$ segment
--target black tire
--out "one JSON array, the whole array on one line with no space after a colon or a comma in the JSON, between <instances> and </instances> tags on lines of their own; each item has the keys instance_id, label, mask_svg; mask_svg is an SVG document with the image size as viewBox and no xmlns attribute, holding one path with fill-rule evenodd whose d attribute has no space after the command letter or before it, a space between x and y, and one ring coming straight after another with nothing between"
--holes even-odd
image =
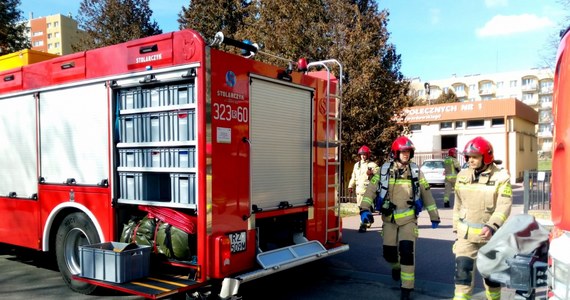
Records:
<instances>
[{"instance_id":1,"label":"black tire","mask_svg":"<svg viewBox=\"0 0 570 300\"><path fill-rule=\"evenodd\" d=\"M96 286L83 282L72 279L72 275L77 275L80 273L79 246L91 244L100 243L100 239L98 235L95 227L88 217L84 213L76 212L65 217L58 229L55 244L57 263L58 267L63 279L70 289L81 294L90 294L95 291Z\"/></svg>"}]
</instances>

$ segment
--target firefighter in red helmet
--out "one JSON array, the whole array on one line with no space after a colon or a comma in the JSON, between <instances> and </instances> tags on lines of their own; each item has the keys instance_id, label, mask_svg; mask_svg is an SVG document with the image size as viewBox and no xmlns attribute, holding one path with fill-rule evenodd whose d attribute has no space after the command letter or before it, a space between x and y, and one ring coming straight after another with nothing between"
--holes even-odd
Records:
<instances>
[{"instance_id":1,"label":"firefighter in red helmet","mask_svg":"<svg viewBox=\"0 0 570 300\"><path fill-rule=\"evenodd\" d=\"M466 143L463 154L470 168L463 169L458 173L455 186L455 195L453 211L453 231L457 234L456 241L453 246L453 251L455 255L455 289L454 300L465 299L470 299L473 290L475 262L479 249L487 243L492 236L506 220L510 214L512 203L512 193L509 174L506 170L498 168L494 159L493 148L490 142L481 137L477 137ZM500 284L485 279L486 299L500 299Z\"/></svg>"},{"instance_id":2,"label":"firefighter in red helmet","mask_svg":"<svg viewBox=\"0 0 570 300\"><path fill-rule=\"evenodd\" d=\"M428 183L417 165L412 160L415 148L409 137L401 136L393 142L390 155L392 159L381 167L380 174L373 176L362 201L362 209L371 209L375 206L381 213L383 222L383 255L386 261L391 264L393 280L401 281L401 299L410 299L410 294L414 287L415 279L415 247L418 236L418 230L417 219L420 212L423 208L427 210L434 229L438 227L440 220L437 208Z\"/></svg>"},{"instance_id":3,"label":"firefighter in red helmet","mask_svg":"<svg viewBox=\"0 0 570 300\"><path fill-rule=\"evenodd\" d=\"M351 195L354 191L356 194L357 205L360 209L363 195L369 184L369 180L374 174L378 174L379 168L375 162L370 160L371 152L369 148L365 144L358 149L359 161L355 163L351 177L348 186L348 190ZM373 219L371 215L367 214L363 217L359 232L365 232L367 227L370 227Z\"/></svg>"},{"instance_id":4,"label":"firefighter in red helmet","mask_svg":"<svg viewBox=\"0 0 570 300\"><path fill-rule=\"evenodd\" d=\"M451 192L456 180L457 174L460 170L460 165L457 159L457 151L454 147L448 150L448 155L444 161L445 173L445 190L443 199L444 201L444 207L450 207L450 200L449 200Z\"/></svg>"}]
</instances>

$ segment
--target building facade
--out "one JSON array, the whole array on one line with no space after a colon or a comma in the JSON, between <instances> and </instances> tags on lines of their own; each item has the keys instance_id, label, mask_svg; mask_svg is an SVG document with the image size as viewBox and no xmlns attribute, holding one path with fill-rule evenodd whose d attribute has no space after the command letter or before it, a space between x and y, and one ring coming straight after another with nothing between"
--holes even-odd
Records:
<instances>
[{"instance_id":1,"label":"building facade","mask_svg":"<svg viewBox=\"0 0 570 300\"><path fill-rule=\"evenodd\" d=\"M482 136L491 142L493 146L495 159L501 161L501 166L509 171L513 183L522 181L524 170L537 169L538 161L537 153L538 146L535 128L539 118L538 112L528 105L514 98L484 101L462 102L411 107L404 110L408 134L416 148L415 160L419 164L425 158L444 158L449 148L457 148L461 154L468 141L478 136ZM463 155L459 155L460 162L464 161Z\"/></svg>"},{"instance_id":2,"label":"building facade","mask_svg":"<svg viewBox=\"0 0 570 300\"><path fill-rule=\"evenodd\" d=\"M528 70L498 73L467 75L462 77L454 76L445 79L423 82L419 79L411 79L411 85L412 89L417 97L424 100L428 105L444 93L453 92L461 102L475 102L496 99L515 98L537 111L538 115L538 122L535 129L538 146L537 156L550 156L552 149L552 134L553 126L552 111L553 89L553 75L552 70L545 68L537 68Z\"/></svg>"},{"instance_id":3,"label":"building facade","mask_svg":"<svg viewBox=\"0 0 570 300\"><path fill-rule=\"evenodd\" d=\"M71 17L71 15L67 16L57 14L49 16L37 18L31 16L28 24L31 44L33 50L60 55L64 55L73 53L72 44L79 38L81 33L78 29L78 22Z\"/></svg>"}]
</instances>

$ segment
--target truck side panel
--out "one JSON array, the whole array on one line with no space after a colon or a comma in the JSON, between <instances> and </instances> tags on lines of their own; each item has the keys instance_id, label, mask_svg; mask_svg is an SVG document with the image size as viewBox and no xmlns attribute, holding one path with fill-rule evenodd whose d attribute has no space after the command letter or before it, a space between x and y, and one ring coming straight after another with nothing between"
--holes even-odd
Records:
<instances>
[{"instance_id":1,"label":"truck side panel","mask_svg":"<svg viewBox=\"0 0 570 300\"><path fill-rule=\"evenodd\" d=\"M570 187L567 180L570 176L568 165L570 162L570 151L566 150L566 147L570 147L570 132L569 128L570 122L570 107L568 99L570 99L570 71L567 66L570 66L570 40L567 34L561 42L558 52L557 63L554 79L553 111L554 125L552 176L552 194L551 211L553 224L562 230L570 230L570 204L567 197L570 193Z\"/></svg>"}]
</instances>

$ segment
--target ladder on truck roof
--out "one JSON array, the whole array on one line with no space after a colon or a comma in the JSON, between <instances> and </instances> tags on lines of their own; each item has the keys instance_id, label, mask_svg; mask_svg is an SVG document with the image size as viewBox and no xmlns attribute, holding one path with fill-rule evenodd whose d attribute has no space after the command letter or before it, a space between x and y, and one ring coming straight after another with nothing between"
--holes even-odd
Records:
<instances>
[{"instance_id":1,"label":"ladder on truck roof","mask_svg":"<svg viewBox=\"0 0 570 300\"><path fill-rule=\"evenodd\" d=\"M316 67L321 67L326 70L327 80L325 97L326 109L326 132L324 141L318 141L318 144L324 144L325 152L325 167L327 174L325 178L326 191L325 196L325 229L326 227L325 238L326 243L336 243L340 237L341 224L340 220L341 216L340 211L340 196L341 152L342 111L342 88L343 68L339 61L331 59L308 63L307 68ZM331 65L339 67L339 75L334 94L331 90ZM333 210L334 214L337 219L336 226L330 228L329 215L329 210ZM334 167L334 182L330 182L328 172L330 167ZM329 241L329 232L336 232L337 241ZM334 192L334 205L330 207L330 191L332 188ZM331 103L334 104L334 108L331 112ZM330 135L330 131L334 132L333 136ZM334 156L330 156L332 151Z\"/></svg>"}]
</instances>

